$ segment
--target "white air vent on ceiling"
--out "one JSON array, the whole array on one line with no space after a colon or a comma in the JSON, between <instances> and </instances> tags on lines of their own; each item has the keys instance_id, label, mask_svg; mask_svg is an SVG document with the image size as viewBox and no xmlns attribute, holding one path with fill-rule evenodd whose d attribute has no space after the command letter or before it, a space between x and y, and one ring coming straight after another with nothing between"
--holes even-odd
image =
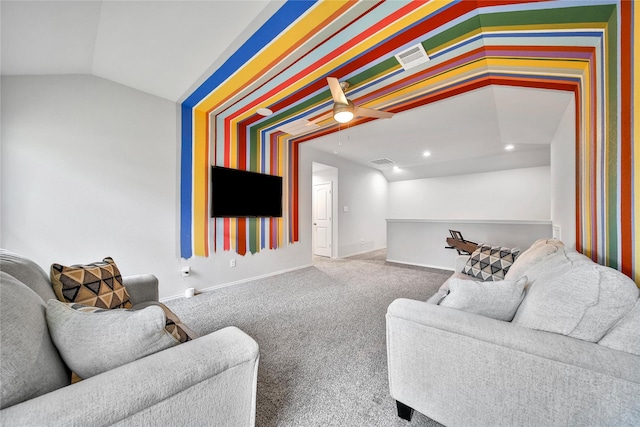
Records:
<instances>
[{"instance_id":1,"label":"white air vent on ceiling","mask_svg":"<svg viewBox=\"0 0 640 427\"><path fill-rule=\"evenodd\" d=\"M370 160L370 162L379 166L385 165L394 164L395 162L387 158L379 158L381 159Z\"/></svg>"},{"instance_id":2,"label":"white air vent on ceiling","mask_svg":"<svg viewBox=\"0 0 640 427\"><path fill-rule=\"evenodd\" d=\"M424 48L420 42L418 44L407 49L395 55L396 58L406 71L417 66L430 60Z\"/></svg>"}]
</instances>

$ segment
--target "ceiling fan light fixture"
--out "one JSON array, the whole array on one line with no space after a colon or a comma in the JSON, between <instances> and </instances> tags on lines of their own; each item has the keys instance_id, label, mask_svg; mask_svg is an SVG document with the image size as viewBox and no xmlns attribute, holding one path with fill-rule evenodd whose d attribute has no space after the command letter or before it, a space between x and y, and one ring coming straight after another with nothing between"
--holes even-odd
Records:
<instances>
[{"instance_id":1,"label":"ceiling fan light fixture","mask_svg":"<svg viewBox=\"0 0 640 427\"><path fill-rule=\"evenodd\" d=\"M350 100L348 104L334 103L333 110L333 116L336 121L340 123L346 123L352 120L354 116L354 106Z\"/></svg>"}]
</instances>

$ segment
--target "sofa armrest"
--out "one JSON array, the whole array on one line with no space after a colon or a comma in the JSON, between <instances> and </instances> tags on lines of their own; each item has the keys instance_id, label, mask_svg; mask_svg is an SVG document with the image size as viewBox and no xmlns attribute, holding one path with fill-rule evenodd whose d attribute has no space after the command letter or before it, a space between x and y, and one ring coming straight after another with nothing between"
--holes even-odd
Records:
<instances>
[{"instance_id":1,"label":"sofa armrest","mask_svg":"<svg viewBox=\"0 0 640 427\"><path fill-rule=\"evenodd\" d=\"M123 284L126 288L133 306L134 305L145 302L152 301L159 301L158 279L153 274L143 274L139 275L135 275L123 277Z\"/></svg>"},{"instance_id":2,"label":"sofa armrest","mask_svg":"<svg viewBox=\"0 0 640 427\"><path fill-rule=\"evenodd\" d=\"M202 337L154 354L31 400L3 409L0 413L3 425L37 426L42 425L188 425L253 426L255 422L255 409L257 374L259 355L258 345L251 337L235 327L228 327Z\"/></svg>"},{"instance_id":3,"label":"sofa armrest","mask_svg":"<svg viewBox=\"0 0 640 427\"><path fill-rule=\"evenodd\" d=\"M538 425L561 425L598 424L621 425L640 418L640 410L635 399L640 391L640 358L631 354L612 350L602 346L556 334L536 330L462 311L408 299L398 299L389 306L386 317L387 327L387 345L390 391L393 398L446 425L501 425L531 425L535 419Z\"/></svg>"},{"instance_id":4,"label":"sofa armrest","mask_svg":"<svg viewBox=\"0 0 640 427\"><path fill-rule=\"evenodd\" d=\"M435 294L430 297L427 301L430 304L437 304L448 294L449 288L449 281L453 278L471 280L476 280L475 278L466 274L462 273L463 268L465 267L467 262L470 257L469 255L460 255L456 257L455 264L455 271L452 276L443 283Z\"/></svg>"},{"instance_id":5,"label":"sofa armrest","mask_svg":"<svg viewBox=\"0 0 640 427\"><path fill-rule=\"evenodd\" d=\"M387 329L389 333L389 325L397 324L400 329L405 327L415 329L414 333L425 334L435 330L457 336L461 339L466 338L492 345L506 348L518 352L536 355L541 358L577 366L612 376L631 380L640 384L640 357L625 352L615 351L603 346L558 334L530 329L514 324L451 308L439 306L420 301L407 299L397 299L389 306L387 314Z\"/></svg>"}]
</instances>

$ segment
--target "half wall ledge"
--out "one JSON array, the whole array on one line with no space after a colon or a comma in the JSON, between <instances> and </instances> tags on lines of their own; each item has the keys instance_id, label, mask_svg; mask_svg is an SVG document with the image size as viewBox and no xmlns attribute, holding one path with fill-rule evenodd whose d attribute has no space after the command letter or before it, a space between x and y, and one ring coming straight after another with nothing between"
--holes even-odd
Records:
<instances>
[{"instance_id":1,"label":"half wall ledge","mask_svg":"<svg viewBox=\"0 0 640 427\"><path fill-rule=\"evenodd\" d=\"M387 219L387 261L397 263L450 270L454 270L457 254L456 250L446 249L446 238L450 236L449 229L461 231L465 239L475 242L514 248L518 247L524 250L537 240L541 238L552 238L552 221L536 220L489 220L455 219L451 220L439 219Z\"/></svg>"}]
</instances>

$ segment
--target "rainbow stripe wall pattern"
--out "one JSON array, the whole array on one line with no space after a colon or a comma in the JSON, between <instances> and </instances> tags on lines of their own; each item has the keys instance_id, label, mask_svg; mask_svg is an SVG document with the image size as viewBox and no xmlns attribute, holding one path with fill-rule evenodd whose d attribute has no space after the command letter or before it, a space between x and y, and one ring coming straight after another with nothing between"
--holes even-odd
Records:
<instances>
[{"instance_id":1,"label":"rainbow stripe wall pattern","mask_svg":"<svg viewBox=\"0 0 640 427\"><path fill-rule=\"evenodd\" d=\"M320 129L295 137L277 129L300 118L313 119L330 109L331 97L324 78L329 75L349 80L354 103L396 113L490 85L502 85L568 91L574 94L576 110L576 221L577 249L598 262L619 269L640 284L640 244L636 227L640 208L636 192L640 182L640 144L634 142L640 123L634 103L638 90L638 9L632 1L529 1L487 0L479 1L288 1L183 103L181 147L181 256L208 256L212 250L233 250L242 255L280 247L298 241L298 146L307 140L339 130L331 119L320 123ZM285 215L278 219L210 219L208 213L208 173L210 164L281 175L285 182ZM419 41L431 57L430 65L415 72L404 71L392 55ZM257 107L268 107L276 113L266 118L256 114ZM363 124L372 119L358 118L350 126Z\"/></svg>"}]
</instances>

